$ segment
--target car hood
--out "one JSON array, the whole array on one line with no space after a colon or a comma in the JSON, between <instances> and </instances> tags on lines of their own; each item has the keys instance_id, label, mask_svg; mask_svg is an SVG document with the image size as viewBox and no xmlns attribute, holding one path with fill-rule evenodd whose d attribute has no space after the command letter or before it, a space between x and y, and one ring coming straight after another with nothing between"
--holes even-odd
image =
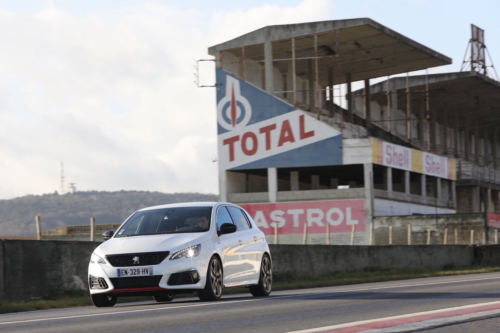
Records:
<instances>
[{"instance_id":1,"label":"car hood","mask_svg":"<svg viewBox=\"0 0 500 333\"><path fill-rule=\"evenodd\" d=\"M104 255L127 253L139 253L146 252L169 251L171 252L183 249L183 248L198 244L211 239L209 233L186 233L184 234L172 234L150 235L113 238L101 244L96 250Z\"/></svg>"}]
</instances>

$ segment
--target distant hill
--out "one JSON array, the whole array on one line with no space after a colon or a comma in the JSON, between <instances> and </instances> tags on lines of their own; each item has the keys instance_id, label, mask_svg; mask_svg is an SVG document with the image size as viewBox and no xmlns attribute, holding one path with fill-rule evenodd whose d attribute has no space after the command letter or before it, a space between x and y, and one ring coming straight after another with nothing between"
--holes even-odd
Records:
<instances>
[{"instance_id":1,"label":"distant hill","mask_svg":"<svg viewBox=\"0 0 500 333\"><path fill-rule=\"evenodd\" d=\"M43 231L66 225L77 225L88 224L91 217L96 217L96 224L115 223L121 223L132 213L138 209L156 205L181 202L210 201L218 201L217 195L196 193L174 193L170 194L157 192L131 191L108 192L90 191L88 192L78 192L71 194L57 195L59 194L30 195L8 200L0 200L0 235L34 236L36 232L34 221L36 214L41 215L42 229Z\"/></svg>"}]
</instances>

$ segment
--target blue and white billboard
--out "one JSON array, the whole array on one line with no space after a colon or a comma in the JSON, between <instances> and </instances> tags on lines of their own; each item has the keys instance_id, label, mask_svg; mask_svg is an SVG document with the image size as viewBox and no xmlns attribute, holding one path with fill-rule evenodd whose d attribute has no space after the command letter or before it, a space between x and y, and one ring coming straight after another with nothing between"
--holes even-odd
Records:
<instances>
[{"instance_id":1,"label":"blue and white billboard","mask_svg":"<svg viewBox=\"0 0 500 333\"><path fill-rule=\"evenodd\" d=\"M218 151L219 169L224 170L250 169L278 167L296 167L330 165L342 164L342 137L340 132L332 127L312 117L306 113L248 83L237 78L222 70L216 68L217 94Z\"/></svg>"}]
</instances>

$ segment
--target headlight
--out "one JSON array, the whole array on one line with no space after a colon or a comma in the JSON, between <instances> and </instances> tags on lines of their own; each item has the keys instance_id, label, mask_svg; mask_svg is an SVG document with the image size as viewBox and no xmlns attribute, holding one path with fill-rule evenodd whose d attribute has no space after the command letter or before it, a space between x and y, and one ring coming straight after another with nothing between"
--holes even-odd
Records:
<instances>
[{"instance_id":1,"label":"headlight","mask_svg":"<svg viewBox=\"0 0 500 333\"><path fill-rule=\"evenodd\" d=\"M91 256L90 262L93 263L106 264L106 261L102 258L96 254L94 252Z\"/></svg>"},{"instance_id":2,"label":"headlight","mask_svg":"<svg viewBox=\"0 0 500 333\"><path fill-rule=\"evenodd\" d=\"M178 259L183 257L190 258L198 256L201 250L201 244L197 244L199 245L192 246L176 252L171 256L170 260L173 260Z\"/></svg>"}]
</instances>

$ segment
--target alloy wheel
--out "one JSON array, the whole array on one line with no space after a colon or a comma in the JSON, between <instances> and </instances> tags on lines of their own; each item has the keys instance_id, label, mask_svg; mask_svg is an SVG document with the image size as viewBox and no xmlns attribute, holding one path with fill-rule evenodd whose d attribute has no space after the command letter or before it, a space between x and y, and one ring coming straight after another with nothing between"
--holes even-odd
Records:
<instances>
[{"instance_id":1,"label":"alloy wheel","mask_svg":"<svg viewBox=\"0 0 500 333\"><path fill-rule=\"evenodd\" d=\"M210 269L210 273L212 290L215 296L220 297L222 293L222 272L220 264L218 260L212 260Z\"/></svg>"},{"instance_id":2,"label":"alloy wheel","mask_svg":"<svg viewBox=\"0 0 500 333\"><path fill-rule=\"evenodd\" d=\"M269 257L265 256L262 263L261 270L261 277L263 286L266 291L266 292L270 292L272 287L272 270L271 263Z\"/></svg>"}]
</instances>

